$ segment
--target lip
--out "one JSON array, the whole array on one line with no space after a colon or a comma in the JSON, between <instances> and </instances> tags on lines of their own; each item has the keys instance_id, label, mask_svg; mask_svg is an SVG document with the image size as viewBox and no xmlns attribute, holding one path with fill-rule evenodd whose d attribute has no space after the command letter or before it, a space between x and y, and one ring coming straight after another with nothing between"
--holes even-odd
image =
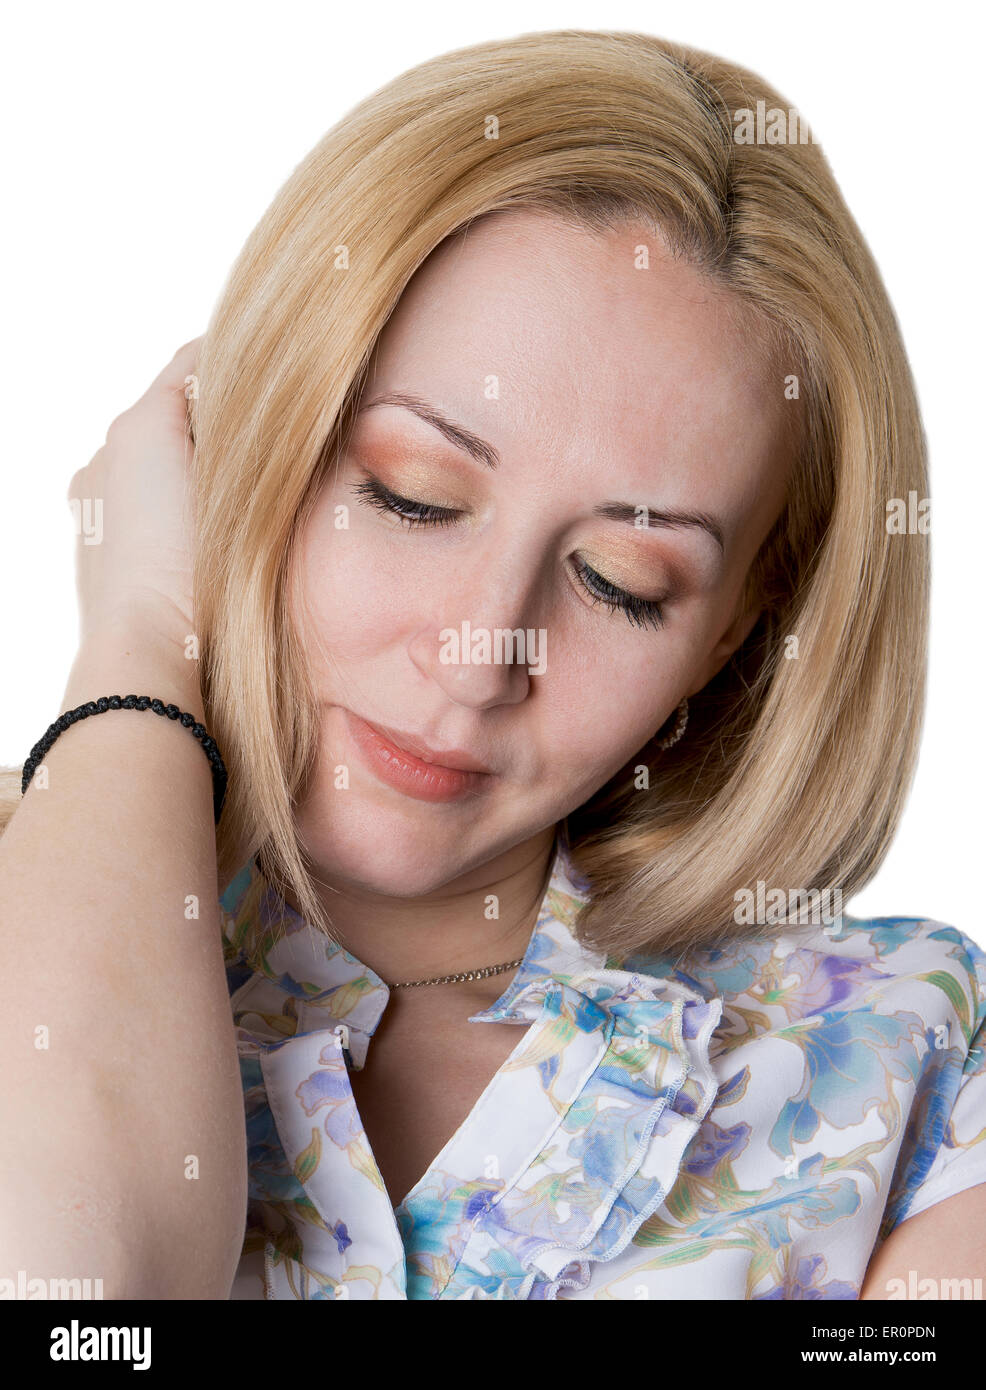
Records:
<instances>
[{"instance_id":1,"label":"lip","mask_svg":"<svg viewBox=\"0 0 986 1390\"><path fill-rule=\"evenodd\" d=\"M398 750L412 755L424 763L450 769L492 774L492 769L462 749L437 750L432 748L422 739L410 734L365 719L361 720Z\"/></svg>"},{"instance_id":2,"label":"lip","mask_svg":"<svg viewBox=\"0 0 986 1390\"><path fill-rule=\"evenodd\" d=\"M353 740L374 773L385 783L417 799L435 802L449 801L489 788L495 775L486 765L461 749L435 750L420 738L363 719L347 709L344 714Z\"/></svg>"}]
</instances>

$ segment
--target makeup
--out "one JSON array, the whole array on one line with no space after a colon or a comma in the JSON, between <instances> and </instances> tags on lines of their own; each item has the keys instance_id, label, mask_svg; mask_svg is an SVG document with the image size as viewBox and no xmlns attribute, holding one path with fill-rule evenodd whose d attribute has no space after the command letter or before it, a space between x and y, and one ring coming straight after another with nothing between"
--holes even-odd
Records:
<instances>
[{"instance_id":1,"label":"makeup","mask_svg":"<svg viewBox=\"0 0 986 1390\"><path fill-rule=\"evenodd\" d=\"M455 761L473 765L454 767L420 756L426 745L416 739L418 752L413 753L394 742L380 727L372 725L348 710L344 711L346 725L365 765L385 784L415 799L437 803L452 801L490 789L495 780L495 774L477 769L483 765L460 750L444 754Z\"/></svg>"}]
</instances>

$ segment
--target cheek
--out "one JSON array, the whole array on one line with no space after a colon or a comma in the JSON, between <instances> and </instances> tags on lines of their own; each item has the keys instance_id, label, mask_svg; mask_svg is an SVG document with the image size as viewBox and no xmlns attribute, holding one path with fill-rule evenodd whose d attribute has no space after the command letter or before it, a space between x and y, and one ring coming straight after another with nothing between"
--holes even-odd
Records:
<instances>
[{"instance_id":1,"label":"cheek","mask_svg":"<svg viewBox=\"0 0 986 1390\"><path fill-rule=\"evenodd\" d=\"M686 663L678 645L668 633L649 634L630 632L626 640L614 641L614 634L558 656L554 666L549 655L548 682L543 689L540 742L547 755L547 768L594 790L607 781L651 738L675 707L686 679Z\"/></svg>"},{"instance_id":2,"label":"cheek","mask_svg":"<svg viewBox=\"0 0 986 1390\"><path fill-rule=\"evenodd\" d=\"M571 608L563 595L563 608L553 616L547 613L547 670L531 677L531 698L497 716L528 749L524 774L543 785L587 795L603 784L641 748L671 713L687 683L701 621L699 612L680 610L669 627L656 631L633 629L622 616ZM339 670L351 681L415 678L408 644L444 611L457 573L425 547L415 548L400 531L395 534L350 505L346 525L337 524L338 495L320 505L302 542L299 587L307 617L304 630L318 657L324 691L334 687Z\"/></svg>"},{"instance_id":3,"label":"cheek","mask_svg":"<svg viewBox=\"0 0 986 1390\"><path fill-rule=\"evenodd\" d=\"M364 524L352 507L337 520L335 500L320 507L303 543L298 583L299 607L304 611L308 638L321 644L337 663L367 659L398 641L411 617L409 598L418 591L392 540ZM395 595L401 595L401 603L395 603Z\"/></svg>"}]
</instances>

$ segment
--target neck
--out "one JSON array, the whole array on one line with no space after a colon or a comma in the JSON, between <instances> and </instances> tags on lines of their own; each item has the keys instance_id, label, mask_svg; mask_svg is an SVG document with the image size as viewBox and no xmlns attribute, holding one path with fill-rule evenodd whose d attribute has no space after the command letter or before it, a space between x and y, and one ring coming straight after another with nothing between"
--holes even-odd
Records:
<instances>
[{"instance_id":1,"label":"neck","mask_svg":"<svg viewBox=\"0 0 986 1390\"><path fill-rule=\"evenodd\" d=\"M315 888L330 919L335 940L388 984L432 979L522 958L536 923L554 853L555 830L553 826L478 868L423 896L404 899L373 893L353 884L334 881L316 871ZM489 995L490 1004L502 994L513 972L503 972L476 982L450 983L427 988L448 993L469 989ZM488 916L489 896L496 895L498 917ZM295 911L300 910L289 892L284 898Z\"/></svg>"}]
</instances>

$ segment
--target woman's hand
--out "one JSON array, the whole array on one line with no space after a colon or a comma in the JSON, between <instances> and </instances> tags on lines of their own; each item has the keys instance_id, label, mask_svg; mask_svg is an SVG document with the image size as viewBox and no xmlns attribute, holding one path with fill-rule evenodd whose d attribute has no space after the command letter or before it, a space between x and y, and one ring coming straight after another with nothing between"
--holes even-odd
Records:
<instances>
[{"instance_id":1,"label":"woman's hand","mask_svg":"<svg viewBox=\"0 0 986 1390\"><path fill-rule=\"evenodd\" d=\"M67 494L77 522L76 575L80 615L80 646L124 630L138 637L146 631L149 640L183 643L195 631L192 598L193 524L187 475L194 449L187 418L186 379L194 374L201 336L184 344L136 403L116 417L108 428L105 443L71 481Z\"/></svg>"},{"instance_id":2,"label":"woman's hand","mask_svg":"<svg viewBox=\"0 0 986 1390\"><path fill-rule=\"evenodd\" d=\"M188 729L151 713L111 708L66 728L56 739L2 834L0 908L6 989L0 1016L0 1233L0 1279L25 1271L102 1278L105 1298L228 1298L243 1243L248 1191L243 1093L222 950L212 780L206 759ZM136 404L112 422L104 446L71 481L80 519L77 572L82 636L61 710L114 694L148 694L206 723L196 662L184 645L193 625L191 573L194 534L186 504L192 444L186 428L185 378L193 373L199 339L185 344ZM35 1046L41 1023L51 1045ZM190 1182L189 1155L201 1166Z\"/></svg>"}]
</instances>

